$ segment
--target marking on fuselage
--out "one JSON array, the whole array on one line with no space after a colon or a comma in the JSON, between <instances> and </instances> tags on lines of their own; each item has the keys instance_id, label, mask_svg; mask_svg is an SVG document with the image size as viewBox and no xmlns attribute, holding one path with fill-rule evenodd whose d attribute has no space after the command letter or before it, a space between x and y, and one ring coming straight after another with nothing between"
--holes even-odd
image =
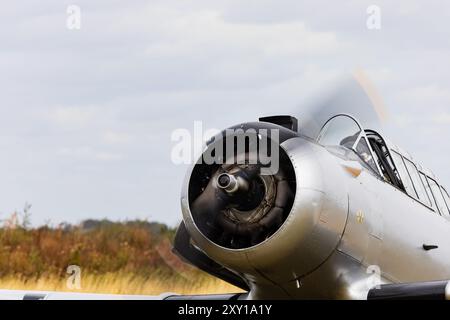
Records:
<instances>
[{"instance_id":1,"label":"marking on fuselage","mask_svg":"<svg viewBox=\"0 0 450 320\"><path fill-rule=\"evenodd\" d=\"M359 177L362 172L362 166L358 163L347 163L349 162L342 164L343 168L353 177L355 178Z\"/></svg>"},{"instance_id":2,"label":"marking on fuselage","mask_svg":"<svg viewBox=\"0 0 450 320\"><path fill-rule=\"evenodd\" d=\"M364 221L364 214L362 210L359 210L356 214L356 219L358 223L363 223Z\"/></svg>"}]
</instances>

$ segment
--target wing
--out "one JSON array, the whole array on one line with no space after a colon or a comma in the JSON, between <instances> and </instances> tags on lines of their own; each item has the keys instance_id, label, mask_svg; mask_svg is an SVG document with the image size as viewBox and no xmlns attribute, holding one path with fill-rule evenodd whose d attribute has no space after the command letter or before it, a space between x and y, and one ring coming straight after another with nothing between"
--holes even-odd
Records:
<instances>
[{"instance_id":1,"label":"wing","mask_svg":"<svg viewBox=\"0 0 450 320\"><path fill-rule=\"evenodd\" d=\"M0 300L163 300L173 295L169 293L156 296L134 295L125 295L103 294L78 293L72 292L41 291L12 290L0 290Z\"/></svg>"},{"instance_id":2,"label":"wing","mask_svg":"<svg viewBox=\"0 0 450 320\"><path fill-rule=\"evenodd\" d=\"M172 293L165 293L157 296L135 295L96 294L86 293L63 292L41 291L11 290L0 290L0 300L236 300L241 298L241 294L206 295L199 295L185 296Z\"/></svg>"}]
</instances>

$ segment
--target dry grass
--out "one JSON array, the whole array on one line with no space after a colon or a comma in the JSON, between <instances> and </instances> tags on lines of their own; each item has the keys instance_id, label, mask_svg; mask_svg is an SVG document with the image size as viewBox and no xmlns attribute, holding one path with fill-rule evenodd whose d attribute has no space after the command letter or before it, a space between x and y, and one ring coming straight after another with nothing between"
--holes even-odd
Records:
<instances>
[{"instance_id":1,"label":"dry grass","mask_svg":"<svg viewBox=\"0 0 450 320\"><path fill-rule=\"evenodd\" d=\"M166 292L172 292L182 294L204 294L234 292L239 292L239 289L192 268L184 263L171 252L171 243L175 231L163 225L154 224L143 221L135 221L120 223L113 223L109 221L91 221L78 226L45 227L30 229L23 225L16 225L0 228L0 289L89 292L97 293L157 295ZM66 283L70 275L66 273L69 265L77 265L81 270L81 290L70 290Z\"/></svg>"},{"instance_id":2,"label":"dry grass","mask_svg":"<svg viewBox=\"0 0 450 320\"><path fill-rule=\"evenodd\" d=\"M84 275L81 279L81 290L72 290L67 287L66 283L66 279L53 276L43 277L36 279L22 278L11 276L4 277L0 279L0 288L7 290L27 290L50 291L82 292L97 293L119 294L142 295L157 295L167 292L181 294L203 294L226 293L235 293L243 291L218 279L212 278L208 276L197 276L193 281L168 279L153 277L146 278L129 274L121 274L109 273L101 275Z\"/></svg>"}]
</instances>

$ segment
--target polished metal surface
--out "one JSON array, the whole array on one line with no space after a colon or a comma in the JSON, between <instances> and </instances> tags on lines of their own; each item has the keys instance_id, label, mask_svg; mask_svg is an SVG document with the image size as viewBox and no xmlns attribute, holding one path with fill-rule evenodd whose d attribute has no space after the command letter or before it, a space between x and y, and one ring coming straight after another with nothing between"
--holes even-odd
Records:
<instances>
[{"instance_id":1,"label":"polished metal surface","mask_svg":"<svg viewBox=\"0 0 450 320\"><path fill-rule=\"evenodd\" d=\"M211 258L246 279L251 288L249 299L279 298L330 299L365 299L369 290L376 284L414 282L450 279L450 222L387 182L378 174L361 163L361 159L320 145L303 137L288 139L281 145L288 155L295 169L297 187L294 204L288 218L277 232L264 242L253 247L237 250L221 247L213 243L199 231L192 218L189 207L187 188L190 173L185 181L181 199L183 218L195 244ZM439 246L436 250L427 251L422 248L424 243ZM374 273L379 281L374 284Z\"/></svg>"},{"instance_id":2,"label":"polished metal surface","mask_svg":"<svg viewBox=\"0 0 450 320\"><path fill-rule=\"evenodd\" d=\"M195 165L188 170L181 192L181 206L184 223L194 245L209 258L242 278L250 289L249 294L241 296L242 299L366 299L369 290L383 284L400 283L418 283L450 279L450 217L437 212L388 182L382 175L378 163L375 171L369 167L366 160L356 155L355 144L350 148L323 146L304 136L288 136L280 145L293 168L295 183L295 194L290 212L275 232L255 245L233 248L219 245L203 234L193 218L189 196L190 181ZM232 207L225 210L225 214L240 223L256 222L267 213L266 203L272 206L276 201L275 177L268 175L262 178L265 192L261 205L253 210L253 216ZM230 172L225 172L214 177L216 186L230 194L247 190L248 182ZM63 294L28 293L43 298L71 298ZM388 142L387 147L411 160L411 156ZM432 178L437 178L415 162L419 170ZM25 292L10 292L12 296L24 297ZM450 285L445 288L445 298L450 299ZM98 296L92 295L85 298L112 298L105 295ZM6 297L9 292L1 290L0 297ZM366 135L361 133L357 140L367 139Z\"/></svg>"}]
</instances>

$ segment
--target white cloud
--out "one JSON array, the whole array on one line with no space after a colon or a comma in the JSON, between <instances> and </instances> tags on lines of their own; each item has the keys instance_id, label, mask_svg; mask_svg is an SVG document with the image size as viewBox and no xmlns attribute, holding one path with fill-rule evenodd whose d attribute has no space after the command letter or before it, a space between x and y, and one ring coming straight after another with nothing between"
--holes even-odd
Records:
<instances>
[{"instance_id":1,"label":"white cloud","mask_svg":"<svg viewBox=\"0 0 450 320\"><path fill-rule=\"evenodd\" d=\"M92 148L88 146L80 146L76 147L62 147L58 149L57 154L63 156L79 158L88 157L92 154Z\"/></svg>"},{"instance_id":2,"label":"white cloud","mask_svg":"<svg viewBox=\"0 0 450 320\"><path fill-rule=\"evenodd\" d=\"M92 160L108 162L111 161L118 161L124 159L124 155L119 153L110 152L102 151L97 151L96 149L89 146L79 146L75 147L63 147L58 149L57 154L66 157L71 158L76 161L92 161Z\"/></svg>"},{"instance_id":3,"label":"white cloud","mask_svg":"<svg viewBox=\"0 0 450 320\"><path fill-rule=\"evenodd\" d=\"M211 11L202 11L184 15L180 13L176 16L170 15L166 16L163 33L171 35L168 39L150 44L145 51L152 57L171 55L200 54L217 54L229 52L230 48L234 53L240 52L247 57L251 53L254 59L261 56L276 57L310 54L322 55L335 53L339 47L336 35L332 32L316 32L307 28L303 22L291 22L266 25L254 23L235 23L225 21L219 12Z\"/></svg>"},{"instance_id":4,"label":"white cloud","mask_svg":"<svg viewBox=\"0 0 450 320\"><path fill-rule=\"evenodd\" d=\"M114 145L115 144L127 144L134 140L134 138L131 134L124 132L105 131L102 135L102 139L105 143Z\"/></svg>"},{"instance_id":5,"label":"white cloud","mask_svg":"<svg viewBox=\"0 0 450 320\"><path fill-rule=\"evenodd\" d=\"M450 113L446 112L448 113L443 113L433 116L433 119L436 124L441 125L450 126Z\"/></svg>"},{"instance_id":6,"label":"white cloud","mask_svg":"<svg viewBox=\"0 0 450 320\"><path fill-rule=\"evenodd\" d=\"M448 113L450 78L448 59L450 54L448 6L433 0L424 5L417 1L378 1L383 14L381 31L371 32L366 28L366 9L370 1L349 1L345 2L277 0L223 1L198 0L108 1L77 1L82 11L82 30L67 31L65 5L56 0L44 0L37 7L10 1L1 7L0 80L2 103L0 110L0 140L4 154L15 156L13 162L6 157L0 158L2 206L16 207L26 200L34 201L38 222L47 219L76 221L87 212L98 217L125 218L123 214L147 216L150 212L156 218L173 224L180 219L178 199L184 168L173 166L170 161L170 133L175 128L191 128L193 120L203 120L207 127L221 128L241 122L254 120L263 115L294 112L301 122L306 99L315 91L321 99L337 75L351 72L356 66L366 70L390 110L394 124L391 139L404 147L442 175L442 180L450 183L450 175L444 162L434 162L435 154L448 159L450 151L445 140L450 134Z\"/></svg>"},{"instance_id":7,"label":"white cloud","mask_svg":"<svg viewBox=\"0 0 450 320\"><path fill-rule=\"evenodd\" d=\"M91 107L57 107L50 111L48 116L51 121L56 124L60 126L78 126L82 127L87 125L93 121L96 114L94 109Z\"/></svg>"},{"instance_id":8,"label":"white cloud","mask_svg":"<svg viewBox=\"0 0 450 320\"><path fill-rule=\"evenodd\" d=\"M399 93L399 97L406 102L417 104L421 104L425 108L437 108L445 105L450 108L450 91L444 87L434 84L427 84L423 86L410 88L404 91Z\"/></svg>"},{"instance_id":9,"label":"white cloud","mask_svg":"<svg viewBox=\"0 0 450 320\"><path fill-rule=\"evenodd\" d=\"M124 159L124 155L120 154L105 152L99 152L95 154L95 159L102 161L118 161Z\"/></svg>"}]
</instances>

